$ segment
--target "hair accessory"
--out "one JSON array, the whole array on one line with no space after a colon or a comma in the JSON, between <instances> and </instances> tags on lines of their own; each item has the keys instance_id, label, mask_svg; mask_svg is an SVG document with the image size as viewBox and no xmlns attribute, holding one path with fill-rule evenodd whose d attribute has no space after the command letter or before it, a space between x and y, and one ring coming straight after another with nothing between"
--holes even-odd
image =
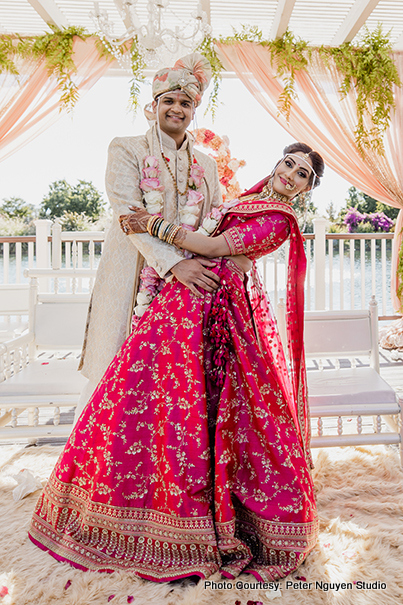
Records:
<instances>
[{"instance_id":1,"label":"hair accessory","mask_svg":"<svg viewBox=\"0 0 403 605\"><path fill-rule=\"evenodd\" d=\"M295 153L288 153L281 159L283 160L287 157L291 156L303 161L307 164L310 170L312 171L316 178L318 178L318 176L312 165L308 163L309 155L310 154L306 154L306 153L301 156Z\"/></svg>"}]
</instances>

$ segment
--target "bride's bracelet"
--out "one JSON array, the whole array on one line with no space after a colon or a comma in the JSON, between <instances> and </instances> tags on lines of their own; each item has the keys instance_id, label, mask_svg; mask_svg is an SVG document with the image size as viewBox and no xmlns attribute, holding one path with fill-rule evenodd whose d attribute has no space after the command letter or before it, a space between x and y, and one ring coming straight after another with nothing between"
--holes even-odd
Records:
<instances>
[{"instance_id":1,"label":"bride's bracelet","mask_svg":"<svg viewBox=\"0 0 403 605\"><path fill-rule=\"evenodd\" d=\"M147 223L147 232L152 236L157 237L163 241L169 244L173 244L176 237L181 228L179 225L176 225L165 220L161 217L157 215L152 215L149 219Z\"/></svg>"},{"instance_id":2,"label":"bride's bracelet","mask_svg":"<svg viewBox=\"0 0 403 605\"><path fill-rule=\"evenodd\" d=\"M148 233L152 236L156 236L155 230L158 230L158 226L162 223L164 219L158 215L152 215L148 220L146 229Z\"/></svg>"}]
</instances>

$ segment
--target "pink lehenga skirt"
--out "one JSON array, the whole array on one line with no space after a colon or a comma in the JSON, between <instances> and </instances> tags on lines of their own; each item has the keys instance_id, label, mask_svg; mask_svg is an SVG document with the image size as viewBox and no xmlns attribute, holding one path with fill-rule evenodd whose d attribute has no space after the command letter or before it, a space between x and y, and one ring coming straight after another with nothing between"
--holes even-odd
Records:
<instances>
[{"instance_id":1,"label":"pink lehenga skirt","mask_svg":"<svg viewBox=\"0 0 403 605\"><path fill-rule=\"evenodd\" d=\"M198 299L179 282L166 285L113 360L75 427L36 506L30 530L31 540L59 560L68 561L77 568L103 571L128 570L153 581L167 581L193 575L206 577L218 571L230 579L245 571L264 581L283 577L297 568L317 541L317 517L312 482L295 426L277 377L277 370L268 364L264 346L257 338L243 275L232 261L223 260L218 270L222 286L215 294Z\"/></svg>"}]
</instances>

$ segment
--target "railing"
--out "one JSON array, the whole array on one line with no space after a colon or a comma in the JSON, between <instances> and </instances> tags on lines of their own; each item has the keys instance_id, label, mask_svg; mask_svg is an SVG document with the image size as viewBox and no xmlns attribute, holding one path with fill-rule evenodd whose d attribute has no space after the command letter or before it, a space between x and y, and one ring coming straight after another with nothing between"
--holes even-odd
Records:
<instances>
[{"instance_id":1,"label":"railing","mask_svg":"<svg viewBox=\"0 0 403 605\"><path fill-rule=\"evenodd\" d=\"M383 233L349 234L326 234L326 219L314 219L314 233L304 235L307 259L306 296L306 309L352 309L367 308L370 298L374 294L378 301L381 319L393 316L390 294L391 272L391 247L393 234ZM22 237L0 237L0 284L18 285L26 282L23 270L27 268L79 269L83 268L96 269L101 255L105 234L101 232L62 232L59 224L46 220L37 220L36 225L36 236ZM288 246L286 243L281 249L263 259L261 266L265 284L275 308L281 298L285 296ZM40 291L50 291L52 284L41 278ZM87 284L79 280L77 285L78 291L87 290ZM67 278L63 291L70 292L72 286Z\"/></svg>"},{"instance_id":2,"label":"railing","mask_svg":"<svg viewBox=\"0 0 403 605\"><path fill-rule=\"evenodd\" d=\"M9 237L0 237L1 254L2 262L0 265L1 274L2 278L0 283L5 284L10 284L10 265L14 267L14 278L11 283L21 284L23 280L23 257L27 268L31 268L34 266L35 254L35 248L36 236L11 236Z\"/></svg>"},{"instance_id":3,"label":"railing","mask_svg":"<svg viewBox=\"0 0 403 605\"><path fill-rule=\"evenodd\" d=\"M36 220L36 235L26 236L0 237L0 285L9 285L27 283L24 273L26 269L51 267L55 269L66 268L80 269L86 267L90 269L97 268L101 254L105 236L105 232L62 232L60 225L49 220Z\"/></svg>"},{"instance_id":4,"label":"railing","mask_svg":"<svg viewBox=\"0 0 403 605\"><path fill-rule=\"evenodd\" d=\"M390 294L392 245L393 233L336 234L326 233L326 219L314 219L314 234L304 234L307 260L307 272L305 286L306 310L321 309L338 310L367 308L372 295L376 296L379 306L381 320L395 317ZM261 267L266 288L276 310L280 299L285 298L286 288L286 272L288 252L288 242L277 251L263 259Z\"/></svg>"}]
</instances>

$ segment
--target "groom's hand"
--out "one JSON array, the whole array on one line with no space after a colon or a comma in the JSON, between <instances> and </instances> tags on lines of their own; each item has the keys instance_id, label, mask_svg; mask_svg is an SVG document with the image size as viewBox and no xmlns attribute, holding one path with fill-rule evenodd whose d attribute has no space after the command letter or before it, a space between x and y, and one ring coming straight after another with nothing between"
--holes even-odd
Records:
<instances>
[{"instance_id":1,"label":"groom's hand","mask_svg":"<svg viewBox=\"0 0 403 605\"><path fill-rule=\"evenodd\" d=\"M208 269L208 267L215 267L217 263L215 261L209 260L203 257L194 257L196 258L182 260L171 269L172 274L176 277L176 279L188 287L195 296L202 298L204 294L197 288L200 288L208 292L212 292L218 288L220 281L219 277L213 272Z\"/></svg>"}]
</instances>

